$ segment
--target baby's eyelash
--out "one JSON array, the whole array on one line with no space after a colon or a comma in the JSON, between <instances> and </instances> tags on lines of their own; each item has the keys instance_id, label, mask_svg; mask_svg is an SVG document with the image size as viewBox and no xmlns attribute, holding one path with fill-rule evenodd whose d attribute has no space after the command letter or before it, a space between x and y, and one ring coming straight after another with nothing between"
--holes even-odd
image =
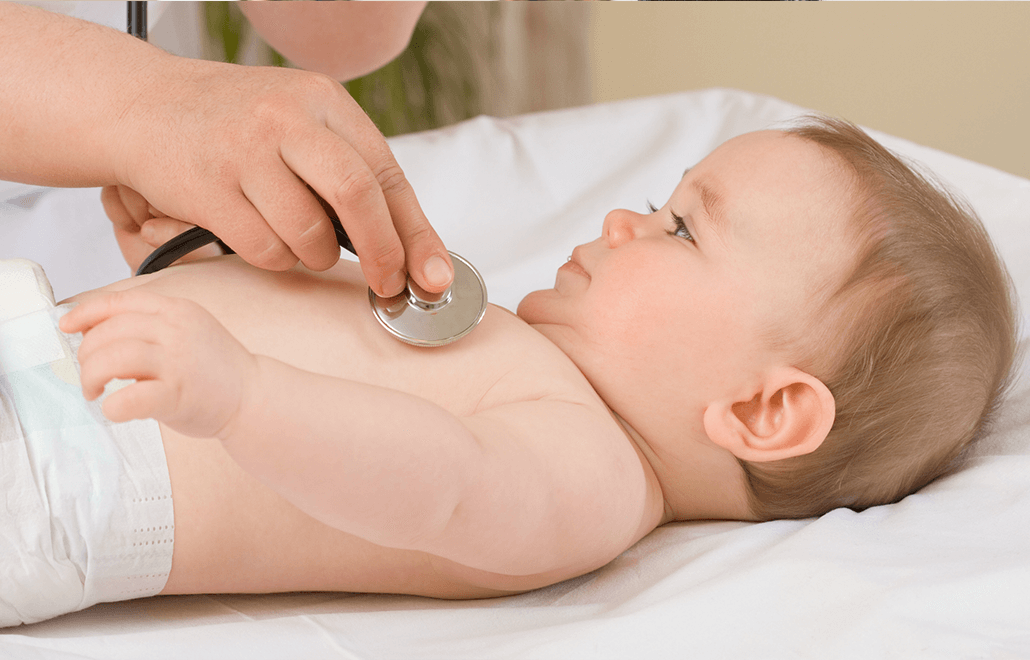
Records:
<instances>
[{"instance_id":1,"label":"baby's eyelash","mask_svg":"<svg viewBox=\"0 0 1030 660\"><path fill-rule=\"evenodd\" d=\"M692 243L696 242L689 230L685 225L683 217L678 215L670 209L670 213L674 221L675 229L669 232L670 235L682 237ZM646 203L648 209L652 214L659 210L648 200Z\"/></svg>"},{"instance_id":2,"label":"baby's eyelash","mask_svg":"<svg viewBox=\"0 0 1030 660\"><path fill-rule=\"evenodd\" d=\"M677 228L669 234L683 238L693 243L696 241L685 224L683 218L670 209L670 212Z\"/></svg>"}]
</instances>

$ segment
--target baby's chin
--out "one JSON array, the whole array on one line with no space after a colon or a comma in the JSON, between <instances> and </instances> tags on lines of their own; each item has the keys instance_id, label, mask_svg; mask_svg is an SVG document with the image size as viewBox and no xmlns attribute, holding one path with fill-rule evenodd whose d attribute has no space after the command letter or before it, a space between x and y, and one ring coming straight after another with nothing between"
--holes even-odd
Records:
<instances>
[{"instance_id":1,"label":"baby's chin","mask_svg":"<svg viewBox=\"0 0 1030 660\"><path fill-rule=\"evenodd\" d=\"M531 292L522 298L516 309L516 315L527 323L531 324L543 322L542 314L543 310L541 306L542 300L548 292L553 292L553 289L546 289Z\"/></svg>"}]
</instances>

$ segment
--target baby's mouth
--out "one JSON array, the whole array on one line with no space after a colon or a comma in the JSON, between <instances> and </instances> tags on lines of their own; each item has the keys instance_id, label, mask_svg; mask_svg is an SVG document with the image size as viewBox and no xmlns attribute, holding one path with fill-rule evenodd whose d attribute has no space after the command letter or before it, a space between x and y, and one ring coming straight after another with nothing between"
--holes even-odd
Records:
<instances>
[{"instance_id":1,"label":"baby's mouth","mask_svg":"<svg viewBox=\"0 0 1030 660\"><path fill-rule=\"evenodd\" d=\"M578 274L590 279L590 275L582 266L577 257L577 252L581 249L578 247L574 250L572 255L568 257L567 262L558 269L573 273Z\"/></svg>"}]
</instances>

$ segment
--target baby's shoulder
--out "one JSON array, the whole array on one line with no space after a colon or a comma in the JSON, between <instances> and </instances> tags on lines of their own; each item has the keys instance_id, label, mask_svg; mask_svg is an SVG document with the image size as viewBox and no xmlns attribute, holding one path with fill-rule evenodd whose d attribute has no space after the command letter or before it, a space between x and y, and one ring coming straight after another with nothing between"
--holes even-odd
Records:
<instances>
[{"instance_id":1,"label":"baby's shoulder","mask_svg":"<svg viewBox=\"0 0 1030 660\"><path fill-rule=\"evenodd\" d=\"M607 408L575 363L553 343L513 313L503 308L490 306L481 325L473 334L480 333L476 340L479 345L471 347L470 358L481 368L492 373L494 380L479 402L480 409L524 401L565 401L592 409L607 418ZM476 354L480 351L489 356L488 360Z\"/></svg>"}]
</instances>

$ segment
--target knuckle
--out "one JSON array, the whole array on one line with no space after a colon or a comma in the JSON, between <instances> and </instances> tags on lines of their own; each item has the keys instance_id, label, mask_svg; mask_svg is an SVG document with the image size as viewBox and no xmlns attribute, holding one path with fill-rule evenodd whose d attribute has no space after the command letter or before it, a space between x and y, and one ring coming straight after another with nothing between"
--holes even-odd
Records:
<instances>
[{"instance_id":1,"label":"knuckle","mask_svg":"<svg viewBox=\"0 0 1030 660\"><path fill-rule=\"evenodd\" d=\"M237 144L259 145L264 144L272 137L280 137L282 132L283 116L285 110L281 102L271 98L266 98L257 102L251 116L234 131L239 135L235 139ZM231 174L236 170L233 163L227 159L220 163L218 171L221 175Z\"/></svg>"},{"instance_id":2,"label":"knuckle","mask_svg":"<svg viewBox=\"0 0 1030 660\"><path fill-rule=\"evenodd\" d=\"M314 245L319 244L327 239L334 234L331 224L324 222L321 218L313 220L309 223L296 234L296 243L301 246Z\"/></svg>"},{"instance_id":3,"label":"knuckle","mask_svg":"<svg viewBox=\"0 0 1030 660\"><path fill-rule=\"evenodd\" d=\"M267 130L280 131L288 127L300 109L309 104L314 107L322 107L327 102L338 98L343 87L339 82L324 74L302 71L282 70L277 73L286 77L289 83L268 88L261 93L254 95L250 102L250 121L244 123L239 127L253 137L267 137Z\"/></svg>"},{"instance_id":4,"label":"knuckle","mask_svg":"<svg viewBox=\"0 0 1030 660\"><path fill-rule=\"evenodd\" d=\"M404 250L402 245L396 241L389 243L382 243L374 247L372 254L362 258L371 262L371 265L378 270L395 270L398 264L404 264Z\"/></svg>"},{"instance_id":5,"label":"knuckle","mask_svg":"<svg viewBox=\"0 0 1030 660\"><path fill-rule=\"evenodd\" d=\"M410 189L410 185L403 171L397 163L391 161L378 168L375 173L375 177L383 193L388 196L394 194L405 193Z\"/></svg>"},{"instance_id":6,"label":"knuckle","mask_svg":"<svg viewBox=\"0 0 1030 660\"><path fill-rule=\"evenodd\" d=\"M254 266L267 270L278 271L288 270L298 263L298 259L286 245L279 241L269 241L266 245L257 247L251 256L246 259Z\"/></svg>"},{"instance_id":7,"label":"knuckle","mask_svg":"<svg viewBox=\"0 0 1030 660\"><path fill-rule=\"evenodd\" d=\"M109 314L123 305L128 301L131 301L131 298L127 298L128 291L115 291L97 298L93 302L102 313Z\"/></svg>"},{"instance_id":8,"label":"knuckle","mask_svg":"<svg viewBox=\"0 0 1030 660\"><path fill-rule=\"evenodd\" d=\"M367 170L352 170L346 173L333 191L330 202L333 207L337 209L343 208L347 209L367 207L369 203L381 190L378 180Z\"/></svg>"},{"instance_id":9,"label":"knuckle","mask_svg":"<svg viewBox=\"0 0 1030 660\"><path fill-rule=\"evenodd\" d=\"M427 224L421 224L403 229L403 236L405 240L414 245L419 245L427 241L433 240L437 237L435 231Z\"/></svg>"},{"instance_id":10,"label":"knuckle","mask_svg":"<svg viewBox=\"0 0 1030 660\"><path fill-rule=\"evenodd\" d=\"M319 100L338 97L342 88L341 83L327 75L313 72L306 72L301 77L301 84L304 90Z\"/></svg>"},{"instance_id":11,"label":"knuckle","mask_svg":"<svg viewBox=\"0 0 1030 660\"><path fill-rule=\"evenodd\" d=\"M310 268L320 269L330 267L338 258L339 248L335 239L334 232L330 224L320 220L316 220L297 233L295 238L290 243L293 247L296 254L301 256L306 266Z\"/></svg>"}]
</instances>

